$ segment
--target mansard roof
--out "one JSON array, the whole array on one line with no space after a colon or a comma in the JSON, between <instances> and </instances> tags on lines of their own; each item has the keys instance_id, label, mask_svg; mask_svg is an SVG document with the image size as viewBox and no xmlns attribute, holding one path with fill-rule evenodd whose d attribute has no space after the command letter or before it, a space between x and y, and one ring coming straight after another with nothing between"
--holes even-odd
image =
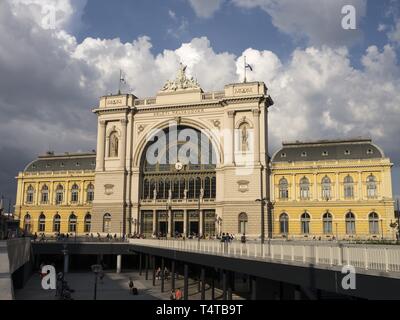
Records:
<instances>
[{"instance_id":1,"label":"mansard roof","mask_svg":"<svg viewBox=\"0 0 400 320\"><path fill-rule=\"evenodd\" d=\"M30 163L25 167L24 172L35 172L56 171L79 170L95 170L96 164L96 154L94 151L89 153L68 153L56 155L50 152L44 155L39 156L38 158Z\"/></svg>"}]
</instances>

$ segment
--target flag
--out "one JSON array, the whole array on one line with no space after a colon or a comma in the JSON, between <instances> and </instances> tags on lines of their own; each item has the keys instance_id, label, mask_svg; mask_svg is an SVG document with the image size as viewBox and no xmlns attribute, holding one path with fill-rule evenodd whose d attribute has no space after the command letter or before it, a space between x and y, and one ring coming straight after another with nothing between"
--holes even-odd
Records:
<instances>
[{"instance_id":1,"label":"flag","mask_svg":"<svg viewBox=\"0 0 400 320\"><path fill-rule=\"evenodd\" d=\"M250 69L250 71L253 71L252 67L248 64L246 62L245 67L246 68Z\"/></svg>"}]
</instances>

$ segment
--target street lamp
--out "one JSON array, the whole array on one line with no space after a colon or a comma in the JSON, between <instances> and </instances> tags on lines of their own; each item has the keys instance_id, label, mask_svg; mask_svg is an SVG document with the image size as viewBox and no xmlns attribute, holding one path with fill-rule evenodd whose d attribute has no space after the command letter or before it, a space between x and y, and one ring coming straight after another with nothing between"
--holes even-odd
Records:
<instances>
[{"instance_id":1,"label":"street lamp","mask_svg":"<svg viewBox=\"0 0 400 320\"><path fill-rule=\"evenodd\" d=\"M99 264L94 264L96 265L92 265L91 268L93 272L95 275L94 293L94 300L98 299L97 298L97 281L99 273L101 277L102 273L102 266Z\"/></svg>"},{"instance_id":2,"label":"street lamp","mask_svg":"<svg viewBox=\"0 0 400 320\"><path fill-rule=\"evenodd\" d=\"M382 241L384 237L383 230L383 219L380 219L381 225L381 239Z\"/></svg>"},{"instance_id":3,"label":"street lamp","mask_svg":"<svg viewBox=\"0 0 400 320\"><path fill-rule=\"evenodd\" d=\"M256 199L256 202L260 202L261 204L261 243L264 244L265 240L265 214L264 207L266 203L267 199L268 198L263 198L261 199Z\"/></svg>"},{"instance_id":4,"label":"street lamp","mask_svg":"<svg viewBox=\"0 0 400 320\"><path fill-rule=\"evenodd\" d=\"M166 234L165 238L167 239L168 235L168 233L172 234L170 229L172 229L172 220L170 226L170 221L171 207L170 199L169 198L166 204L166 213L167 223Z\"/></svg>"}]
</instances>

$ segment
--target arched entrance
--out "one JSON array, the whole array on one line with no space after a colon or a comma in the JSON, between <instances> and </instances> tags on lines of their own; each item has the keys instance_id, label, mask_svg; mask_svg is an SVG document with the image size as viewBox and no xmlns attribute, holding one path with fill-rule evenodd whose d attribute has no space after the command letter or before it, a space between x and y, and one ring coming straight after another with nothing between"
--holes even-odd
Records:
<instances>
[{"instance_id":1,"label":"arched entrance","mask_svg":"<svg viewBox=\"0 0 400 320\"><path fill-rule=\"evenodd\" d=\"M140 207L140 232L148 236L153 234L160 236L189 236L206 235L211 236L216 234L215 226L216 168L217 158L211 141L204 133L191 127L180 125L157 131L144 148L141 158L140 165L139 193Z\"/></svg>"}]
</instances>

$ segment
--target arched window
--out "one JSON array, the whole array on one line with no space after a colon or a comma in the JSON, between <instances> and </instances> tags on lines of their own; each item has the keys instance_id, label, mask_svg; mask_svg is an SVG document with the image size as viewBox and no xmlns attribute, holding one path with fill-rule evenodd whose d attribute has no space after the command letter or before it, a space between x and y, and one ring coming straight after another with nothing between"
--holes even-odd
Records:
<instances>
[{"instance_id":1,"label":"arched window","mask_svg":"<svg viewBox=\"0 0 400 320\"><path fill-rule=\"evenodd\" d=\"M104 213L103 220L103 232L105 233L109 233L111 229L111 214L107 213L105 215Z\"/></svg>"},{"instance_id":2,"label":"arched window","mask_svg":"<svg viewBox=\"0 0 400 320\"><path fill-rule=\"evenodd\" d=\"M59 214L56 214L53 219L53 232L57 232L58 233L60 232L61 218Z\"/></svg>"},{"instance_id":3,"label":"arched window","mask_svg":"<svg viewBox=\"0 0 400 320\"><path fill-rule=\"evenodd\" d=\"M328 200L331 199L331 181L329 177L327 176L325 176L322 180L321 184L322 190L322 197L324 200Z\"/></svg>"},{"instance_id":4,"label":"arched window","mask_svg":"<svg viewBox=\"0 0 400 320\"><path fill-rule=\"evenodd\" d=\"M377 184L376 177L372 174L368 176L367 181L367 197L370 198L376 198L377 196Z\"/></svg>"},{"instance_id":5,"label":"arched window","mask_svg":"<svg viewBox=\"0 0 400 320\"><path fill-rule=\"evenodd\" d=\"M211 182L211 198L214 199L216 198L216 177L214 177L216 176L212 177Z\"/></svg>"},{"instance_id":6,"label":"arched window","mask_svg":"<svg viewBox=\"0 0 400 320\"><path fill-rule=\"evenodd\" d=\"M350 199L354 197L354 182L353 178L349 175L347 175L344 179L344 194L345 198L346 198Z\"/></svg>"},{"instance_id":7,"label":"arched window","mask_svg":"<svg viewBox=\"0 0 400 320\"><path fill-rule=\"evenodd\" d=\"M288 199L289 195L288 188L288 182L286 178L284 177L282 177L279 182L279 198L282 199Z\"/></svg>"},{"instance_id":8,"label":"arched window","mask_svg":"<svg viewBox=\"0 0 400 320\"><path fill-rule=\"evenodd\" d=\"M300 180L300 197L302 200L306 200L310 198L310 184L308 178L304 177Z\"/></svg>"},{"instance_id":9,"label":"arched window","mask_svg":"<svg viewBox=\"0 0 400 320\"><path fill-rule=\"evenodd\" d=\"M31 219L31 217L29 213L27 213L24 218L24 232L28 234L30 234L32 230Z\"/></svg>"},{"instance_id":10,"label":"arched window","mask_svg":"<svg viewBox=\"0 0 400 320\"><path fill-rule=\"evenodd\" d=\"M304 212L301 216L301 232L304 234L309 234L310 232L310 215L306 212Z\"/></svg>"},{"instance_id":11,"label":"arched window","mask_svg":"<svg viewBox=\"0 0 400 320\"><path fill-rule=\"evenodd\" d=\"M33 189L32 185L29 185L27 189L26 198L26 202L27 204L31 204L33 203L34 195L34 187Z\"/></svg>"},{"instance_id":12,"label":"arched window","mask_svg":"<svg viewBox=\"0 0 400 320\"><path fill-rule=\"evenodd\" d=\"M179 197L180 191L179 193L180 182L179 184L179 179L175 179L173 183L172 199L178 199Z\"/></svg>"},{"instance_id":13,"label":"arched window","mask_svg":"<svg viewBox=\"0 0 400 320\"><path fill-rule=\"evenodd\" d=\"M92 183L90 183L87 188L87 202L89 203L93 202L94 198L94 187Z\"/></svg>"},{"instance_id":14,"label":"arched window","mask_svg":"<svg viewBox=\"0 0 400 320\"><path fill-rule=\"evenodd\" d=\"M145 179L143 182L143 199L148 199L150 196L150 183L148 179Z\"/></svg>"},{"instance_id":15,"label":"arched window","mask_svg":"<svg viewBox=\"0 0 400 320\"><path fill-rule=\"evenodd\" d=\"M77 184L74 184L71 189L71 202L73 203L77 203L79 198L79 188Z\"/></svg>"},{"instance_id":16,"label":"arched window","mask_svg":"<svg viewBox=\"0 0 400 320\"><path fill-rule=\"evenodd\" d=\"M45 232L46 217L45 216L42 211L39 217L39 224L38 231L41 232Z\"/></svg>"},{"instance_id":17,"label":"arched window","mask_svg":"<svg viewBox=\"0 0 400 320\"><path fill-rule=\"evenodd\" d=\"M326 234L332 234L333 230L332 225L332 217L331 213L327 212L323 215L323 233Z\"/></svg>"},{"instance_id":18,"label":"arched window","mask_svg":"<svg viewBox=\"0 0 400 320\"><path fill-rule=\"evenodd\" d=\"M188 188L189 186L188 190L188 194L187 196L189 199L193 199L195 196L195 182L194 178L190 178L189 181Z\"/></svg>"},{"instance_id":19,"label":"arched window","mask_svg":"<svg viewBox=\"0 0 400 320\"><path fill-rule=\"evenodd\" d=\"M110 134L109 139L109 157L118 157L118 151L119 145L118 147L119 141L118 136L116 131L114 131Z\"/></svg>"},{"instance_id":20,"label":"arched window","mask_svg":"<svg viewBox=\"0 0 400 320\"><path fill-rule=\"evenodd\" d=\"M373 235L379 234L379 217L377 213L375 212L371 212L369 215L369 233Z\"/></svg>"},{"instance_id":21,"label":"arched window","mask_svg":"<svg viewBox=\"0 0 400 320\"><path fill-rule=\"evenodd\" d=\"M84 231L85 233L89 233L91 230L91 215L92 214L88 213L85 215L84 222Z\"/></svg>"},{"instance_id":22,"label":"arched window","mask_svg":"<svg viewBox=\"0 0 400 320\"><path fill-rule=\"evenodd\" d=\"M201 190L202 187L201 182L201 178L199 177L198 176L195 180L195 198L198 199L200 198Z\"/></svg>"},{"instance_id":23,"label":"arched window","mask_svg":"<svg viewBox=\"0 0 400 320\"><path fill-rule=\"evenodd\" d=\"M287 214L288 213L282 213L279 218L280 229L280 233L283 234L288 234L289 232L289 218Z\"/></svg>"},{"instance_id":24,"label":"arched window","mask_svg":"<svg viewBox=\"0 0 400 320\"><path fill-rule=\"evenodd\" d=\"M47 186L48 185L43 185L41 191L41 203L43 204L47 204L49 199L49 190Z\"/></svg>"},{"instance_id":25,"label":"arched window","mask_svg":"<svg viewBox=\"0 0 400 320\"><path fill-rule=\"evenodd\" d=\"M73 213L71 213L70 217L69 215L68 232L76 232L77 230L77 216Z\"/></svg>"},{"instance_id":26,"label":"arched window","mask_svg":"<svg viewBox=\"0 0 400 320\"><path fill-rule=\"evenodd\" d=\"M57 187L56 192L56 204L62 204L63 202L64 190L63 186L59 184Z\"/></svg>"},{"instance_id":27,"label":"arched window","mask_svg":"<svg viewBox=\"0 0 400 320\"><path fill-rule=\"evenodd\" d=\"M240 213L238 218L239 222L239 233L242 234L246 234L247 229L248 217L246 213L242 212L243 213Z\"/></svg>"},{"instance_id":28,"label":"arched window","mask_svg":"<svg viewBox=\"0 0 400 320\"><path fill-rule=\"evenodd\" d=\"M204 181L204 198L209 199L211 196L211 181L209 177L206 177Z\"/></svg>"},{"instance_id":29,"label":"arched window","mask_svg":"<svg viewBox=\"0 0 400 320\"><path fill-rule=\"evenodd\" d=\"M346 234L351 235L355 234L356 230L355 220L355 216L352 212L348 212L345 217L346 229Z\"/></svg>"},{"instance_id":30,"label":"arched window","mask_svg":"<svg viewBox=\"0 0 400 320\"><path fill-rule=\"evenodd\" d=\"M165 185L163 180L161 178L158 182L157 197L157 199L165 199Z\"/></svg>"}]
</instances>

